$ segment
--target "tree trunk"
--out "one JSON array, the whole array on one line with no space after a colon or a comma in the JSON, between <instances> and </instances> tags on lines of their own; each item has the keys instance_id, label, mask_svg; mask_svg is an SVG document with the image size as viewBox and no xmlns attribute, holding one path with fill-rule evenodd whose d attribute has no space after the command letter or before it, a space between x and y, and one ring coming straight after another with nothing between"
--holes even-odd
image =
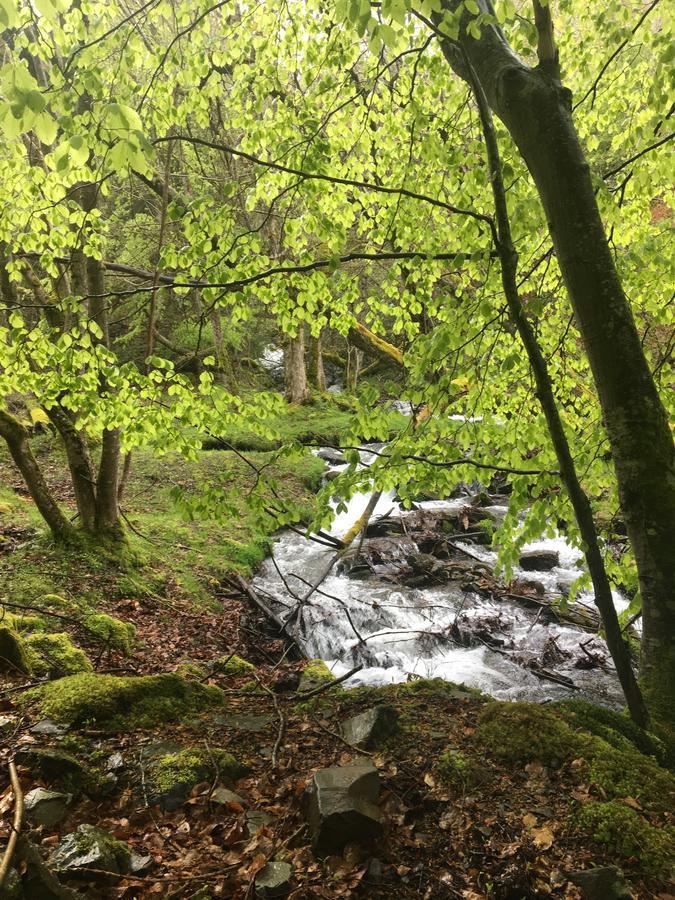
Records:
<instances>
[{"instance_id":1,"label":"tree trunk","mask_svg":"<svg viewBox=\"0 0 675 900\"><path fill-rule=\"evenodd\" d=\"M288 403L304 403L308 398L309 394L305 362L305 331L304 324L299 323L297 336L289 338L286 346L284 359L285 375L285 396Z\"/></svg>"},{"instance_id":2,"label":"tree trunk","mask_svg":"<svg viewBox=\"0 0 675 900\"><path fill-rule=\"evenodd\" d=\"M459 39L492 109L506 125L531 172L548 219L550 233L590 363L612 451L622 509L637 565L643 608L641 679L651 714L665 726L675 729L675 706L668 695L675 680L675 561L671 548L675 526L675 451L665 412L644 355L635 323L615 268L595 198L589 169L573 123L569 92L561 86L550 63L531 70L513 53L499 27L483 26L479 41L462 32ZM467 70L459 47L449 41L442 41L446 57L457 73L466 80ZM492 11L487 0L481 0L481 10ZM445 0L448 8L456 6L454 0Z\"/></svg>"},{"instance_id":3,"label":"tree trunk","mask_svg":"<svg viewBox=\"0 0 675 900\"><path fill-rule=\"evenodd\" d=\"M321 392L326 392L326 380L324 364L322 341L322 336L320 333L316 338L310 337L310 370L312 381L316 389Z\"/></svg>"},{"instance_id":4,"label":"tree trunk","mask_svg":"<svg viewBox=\"0 0 675 900\"><path fill-rule=\"evenodd\" d=\"M121 535L121 529L119 509L119 473L121 449L120 442L120 433L118 429L112 429L103 431L101 453L97 483L96 497L97 501L96 516L96 531L101 534L116 537Z\"/></svg>"},{"instance_id":5,"label":"tree trunk","mask_svg":"<svg viewBox=\"0 0 675 900\"><path fill-rule=\"evenodd\" d=\"M18 420L8 413L0 409L0 434L6 441L11 455L23 477L30 494L42 516L57 540L66 540L73 536L75 530L59 508L44 478L30 447L27 430Z\"/></svg>"},{"instance_id":6,"label":"tree trunk","mask_svg":"<svg viewBox=\"0 0 675 900\"><path fill-rule=\"evenodd\" d=\"M59 433L64 445L81 525L86 530L90 531L95 528L96 510L95 475L85 437L78 431L70 413L57 406L46 410L47 415Z\"/></svg>"}]
</instances>

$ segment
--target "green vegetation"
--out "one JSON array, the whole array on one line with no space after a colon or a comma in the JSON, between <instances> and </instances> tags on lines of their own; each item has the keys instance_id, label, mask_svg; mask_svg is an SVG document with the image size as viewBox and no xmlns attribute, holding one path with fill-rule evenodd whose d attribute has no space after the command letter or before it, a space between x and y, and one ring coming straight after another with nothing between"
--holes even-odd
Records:
<instances>
[{"instance_id":1,"label":"green vegetation","mask_svg":"<svg viewBox=\"0 0 675 900\"><path fill-rule=\"evenodd\" d=\"M92 672L92 666L86 654L79 648L73 645L68 634L64 633L35 633L27 636L26 643L32 673L38 675L46 675L51 678L58 678L79 673Z\"/></svg>"},{"instance_id":2,"label":"green vegetation","mask_svg":"<svg viewBox=\"0 0 675 900\"><path fill-rule=\"evenodd\" d=\"M18 633L5 625L0 625L0 671L9 672L30 673L31 669L30 661L24 641Z\"/></svg>"},{"instance_id":3,"label":"green vegetation","mask_svg":"<svg viewBox=\"0 0 675 900\"><path fill-rule=\"evenodd\" d=\"M109 730L131 729L139 727L150 727L163 721L170 722L211 707L224 705L224 695L218 688L189 682L176 674L136 677L119 677L110 675L78 674L58 680L27 692L20 701L26 706L35 706L42 715L67 724L78 725L96 724Z\"/></svg>"},{"instance_id":4,"label":"green vegetation","mask_svg":"<svg viewBox=\"0 0 675 900\"><path fill-rule=\"evenodd\" d=\"M150 781L153 792L157 794L165 794L183 785L191 786L201 781L217 777L231 782L243 777L250 771L249 767L237 760L233 754L220 748L201 749L197 748L188 748L178 752L164 755L153 761L149 768Z\"/></svg>"},{"instance_id":5,"label":"green vegetation","mask_svg":"<svg viewBox=\"0 0 675 900\"><path fill-rule=\"evenodd\" d=\"M216 673L225 676L239 676L248 675L255 670L255 666L249 662L236 655L228 655L214 661L212 669Z\"/></svg>"},{"instance_id":6,"label":"green vegetation","mask_svg":"<svg viewBox=\"0 0 675 900\"><path fill-rule=\"evenodd\" d=\"M126 656L131 655L133 648L136 627L131 623L124 622L104 613L86 613L81 620L82 624L87 630L89 634L93 635L106 647L121 650Z\"/></svg>"},{"instance_id":7,"label":"green vegetation","mask_svg":"<svg viewBox=\"0 0 675 900\"><path fill-rule=\"evenodd\" d=\"M443 752L434 767L434 773L441 784L463 790L471 789L481 782L481 771L475 762L467 758L462 752L453 749Z\"/></svg>"},{"instance_id":8,"label":"green vegetation","mask_svg":"<svg viewBox=\"0 0 675 900\"><path fill-rule=\"evenodd\" d=\"M475 739L497 758L510 762L526 763L535 760L550 766L559 767L569 755L575 752L580 753L589 745L589 738L574 731L559 714L547 707L532 703L516 702L508 704L493 702L487 704L481 713Z\"/></svg>"}]
</instances>

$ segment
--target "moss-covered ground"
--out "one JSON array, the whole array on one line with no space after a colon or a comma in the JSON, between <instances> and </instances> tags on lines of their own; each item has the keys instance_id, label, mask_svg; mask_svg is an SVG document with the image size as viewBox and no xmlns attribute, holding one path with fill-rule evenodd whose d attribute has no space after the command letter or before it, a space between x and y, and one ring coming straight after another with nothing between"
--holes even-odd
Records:
<instances>
[{"instance_id":1,"label":"moss-covered ground","mask_svg":"<svg viewBox=\"0 0 675 900\"><path fill-rule=\"evenodd\" d=\"M619 865L636 900L667 895L675 845L672 817L675 781L660 762L664 750L658 739L637 729L624 715L577 701L548 705L496 703L465 686L423 679L386 687L349 690L333 686L324 663L295 661L273 626L237 590L232 578L247 577L264 556L276 524L252 513L244 500L257 481L255 470L233 451L205 451L196 463L136 453L124 501L130 541L123 555L52 547L5 456L0 458L0 606L4 607L3 629L18 639L29 673L3 672L0 793L7 787L7 761L15 753L24 792L43 785L75 794L64 821L32 834L45 857L59 839L84 823L102 828L141 856L151 856L153 868L140 874L78 884L85 897L146 898L164 894L177 900L250 897L256 868L272 857L292 864L296 900L323 898L558 898L582 900L568 873L594 866ZM346 764L364 755L341 738L342 722L382 701L394 706L401 730L369 755L380 774L385 838L375 846L349 845L343 854L320 861L313 856L303 814L303 788L317 768ZM316 491L323 464L311 456L279 458L258 450L245 455L275 480L275 490L302 515ZM44 437L37 446L53 486L69 502L62 457ZM229 515L211 518L202 485L229 489ZM252 833L247 814L253 812L268 824ZM159 796L178 787L174 805L162 804ZM9 835L9 815L0 824L0 842ZM318 688L321 693L308 699L297 694ZM9 810L10 789L0 799ZM30 730L47 719L47 730Z\"/></svg>"}]
</instances>

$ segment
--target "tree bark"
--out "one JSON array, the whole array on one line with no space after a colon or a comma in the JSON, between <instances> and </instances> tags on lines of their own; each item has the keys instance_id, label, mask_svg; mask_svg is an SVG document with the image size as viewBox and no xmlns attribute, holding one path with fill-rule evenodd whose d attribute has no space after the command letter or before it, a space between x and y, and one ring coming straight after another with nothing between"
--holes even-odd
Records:
<instances>
[{"instance_id":1,"label":"tree bark","mask_svg":"<svg viewBox=\"0 0 675 900\"><path fill-rule=\"evenodd\" d=\"M315 387L319 392L326 392L326 379L324 365L324 360L322 335L320 333L316 338L310 337L310 371L312 380Z\"/></svg>"},{"instance_id":2,"label":"tree bark","mask_svg":"<svg viewBox=\"0 0 675 900\"><path fill-rule=\"evenodd\" d=\"M305 324L299 323L297 335L288 339L284 356L285 378L285 396L288 403L304 403L308 398L309 394L305 362Z\"/></svg>"},{"instance_id":3,"label":"tree bark","mask_svg":"<svg viewBox=\"0 0 675 900\"><path fill-rule=\"evenodd\" d=\"M77 429L70 413L58 407L53 407L45 410L50 420L59 433L64 445L81 525L86 530L90 531L95 528L96 511L95 475L86 440Z\"/></svg>"},{"instance_id":4,"label":"tree bark","mask_svg":"<svg viewBox=\"0 0 675 900\"><path fill-rule=\"evenodd\" d=\"M612 452L621 504L638 571L643 610L641 681L651 715L668 728L675 728L675 707L669 694L675 679L675 559L671 550L675 526L675 450L666 415L644 355L633 316L616 271L595 198L589 167L572 120L570 94L560 83L551 61L530 69L514 54L498 26L483 26L478 41L461 29L459 41L493 110L506 126L533 176L549 225L549 230L590 363ZM459 45L444 39L441 44L449 64L466 81L467 69ZM480 0L481 11L493 13L489 0ZM456 0L445 0L446 9L455 8Z\"/></svg>"},{"instance_id":5,"label":"tree bark","mask_svg":"<svg viewBox=\"0 0 675 900\"><path fill-rule=\"evenodd\" d=\"M66 540L73 536L75 530L60 509L51 492L30 447L28 433L25 427L12 415L0 409L0 434L6 441L11 455L24 480L32 498L56 540Z\"/></svg>"}]
</instances>

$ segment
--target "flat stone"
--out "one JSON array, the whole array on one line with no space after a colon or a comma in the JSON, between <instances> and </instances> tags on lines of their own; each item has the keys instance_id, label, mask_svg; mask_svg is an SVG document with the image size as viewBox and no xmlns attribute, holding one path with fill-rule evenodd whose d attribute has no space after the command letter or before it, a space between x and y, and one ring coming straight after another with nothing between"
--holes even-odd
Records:
<instances>
[{"instance_id":1,"label":"flat stone","mask_svg":"<svg viewBox=\"0 0 675 900\"><path fill-rule=\"evenodd\" d=\"M263 827L269 824L273 821L272 817L268 814L262 811L254 810L247 810L245 818L245 830L248 837L252 837Z\"/></svg>"},{"instance_id":2,"label":"flat stone","mask_svg":"<svg viewBox=\"0 0 675 900\"><path fill-rule=\"evenodd\" d=\"M73 798L71 794L51 791L43 788L36 788L25 795L24 804L27 819L36 825L51 826L57 824L66 816L68 807Z\"/></svg>"},{"instance_id":3,"label":"flat stone","mask_svg":"<svg viewBox=\"0 0 675 900\"><path fill-rule=\"evenodd\" d=\"M256 896L265 900L268 898L281 898L287 896L290 891L291 885L292 869L288 863L277 861L271 861L264 866L257 875L255 881Z\"/></svg>"},{"instance_id":4,"label":"flat stone","mask_svg":"<svg viewBox=\"0 0 675 900\"><path fill-rule=\"evenodd\" d=\"M225 805L236 804L245 808L247 804L246 800L236 793L223 787L217 787L212 791L210 798L211 802L218 805Z\"/></svg>"},{"instance_id":5,"label":"flat stone","mask_svg":"<svg viewBox=\"0 0 675 900\"><path fill-rule=\"evenodd\" d=\"M307 815L313 847L318 856L343 849L347 843L360 843L370 841L380 836L382 832L381 816L377 806L380 784L378 771L369 762L349 766L325 768L316 773L306 791Z\"/></svg>"},{"instance_id":6,"label":"flat stone","mask_svg":"<svg viewBox=\"0 0 675 900\"><path fill-rule=\"evenodd\" d=\"M155 861L151 855L144 855L142 856L131 852L129 866L131 874L138 875L142 875L147 873L153 869L155 865Z\"/></svg>"},{"instance_id":7,"label":"flat stone","mask_svg":"<svg viewBox=\"0 0 675 900\"><path fill-rule=\"evenodd\" d=\"M29 729L32 734L59 737L65 735L68 729L67 726L58 724L49 719L45 719L37 723Z\"/></svg>"},{"instance_id":8,"label":"flat stone","mask_svg":"<svg viewBox=\"0 0 675 900\"><path fill-rule=\"evenodd\" d=\"M49 864L58 874L81 875L87 878L96 878L90 870L97 870L101 873L122 874L130 872L131 856L128 846L103 830L91 825L83 824L78 827L76 831L64 837L51 853Z\"/></svg>"},{"instance_id":9,"label":"flat stone","mask_svg":"<svg viewBox=\"0 0 675 900\"><path fill-rule=\"evenodd\" d=\"M527 571L548 571L559 565L559 555L558 551L538 550L524 551L520 556L519 560L519 564L521 568Z\"/></svg>"},{"instance_id":10,"label":"flat stone","mask_svg":"<svg viewBox=\"0 0 675 900\"><path fill-rule=\"evenodd\" d=\"M342 730L343 736L348 743L367 750L371 750L381 744L398 731L398 714L394 707L388 704L382 704L365 711L349 719L343 723Z\"/></svg>"},{"instance_id":11,"label":"flat stone","mask_svg":"<svg viewBox=\"0 0 675 900\"><path fill-rule=\"evenodd\" d=\"M16 722L14 719L4 716L0 716L0 734L8 732L15 726Z\"/></svg>"},{"instance_id":12,"label":"flat stone","mask_svg":"<svg viewBox=\"0 0 675 900\"><path fill-rule=\"evenodd\" d=\"M118 752L114 752L106 761L105 766L106 772L116 772L124 767L124 760L122 754Z\"/></svg>"},{"instance_id":13,"label":"flat stone","mask_svg":"<svg viewBox=\"0 0 675 900\"><path fill-rule=\"evenodd\" d=\"M632 894L624 878L623 872L617 867L609 866L567 873L567 878L581 889L586 900L630 900Z\"/></svg>"},{"instance_id":14,"label":"flat stone","mask_svg":"<svg viewBox=\"0 0 675 900\"><path fill-rule=\"evenodd\" d=\"M333 448L321 448L316 455L321 459L329 463L334 466L342 466L347 464L347 460L342 452Z\"/></svg>"}]
</instances>

